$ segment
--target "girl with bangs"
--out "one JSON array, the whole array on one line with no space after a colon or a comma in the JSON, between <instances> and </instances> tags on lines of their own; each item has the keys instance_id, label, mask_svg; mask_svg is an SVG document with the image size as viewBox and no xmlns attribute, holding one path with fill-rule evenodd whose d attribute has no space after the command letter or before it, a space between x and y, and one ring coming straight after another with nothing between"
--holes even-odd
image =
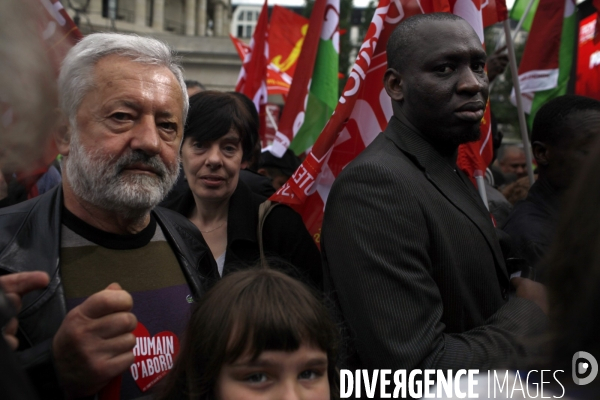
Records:
<instances>
[{"instance_id":1,"label":"girl with bangs","mask_svg":"<svg viewBox=\"0 0 600 400\"><path fill-rule=\"evenodd\" d=\"M282 273L265 268L256 268L230 274L218 282L199 302L192 316L184 337L181 350L173 368L166 380L162 400L187 400L274 399L326 400L338 397L338 381L336 368L337 332L324 307L305 285Z\"/></svg>"}]
</instances>

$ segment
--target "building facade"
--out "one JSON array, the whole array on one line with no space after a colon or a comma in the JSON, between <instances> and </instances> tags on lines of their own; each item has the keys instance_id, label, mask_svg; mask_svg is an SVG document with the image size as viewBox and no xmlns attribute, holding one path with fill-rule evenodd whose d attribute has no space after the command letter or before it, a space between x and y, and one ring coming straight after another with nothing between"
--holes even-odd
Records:
<instances>
[{"instance_id":1,"label":"building facade","mask_svg":"<svg viewBox=\"0 0 600 400\"><path fill-rule=\"evenodd\" d=\"M111 31L136 34L154 37L168 43L181 56L186 79L198 80L209 89L228 91L234 90L241 65L239 57L229 37L232 9L230 0L61 0L62 4L76 22L83 34Z\"/></svg>"}]
</instances>

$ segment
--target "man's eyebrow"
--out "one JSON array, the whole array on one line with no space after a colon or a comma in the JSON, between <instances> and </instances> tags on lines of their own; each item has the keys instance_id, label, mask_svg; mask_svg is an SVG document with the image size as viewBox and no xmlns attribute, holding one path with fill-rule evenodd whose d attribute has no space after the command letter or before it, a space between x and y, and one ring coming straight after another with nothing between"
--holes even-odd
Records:
<instances>
[{"instance_id":1,"label":"man's eyebrow","mask_svg":"<svg viewBox=\"0 0 600 400\"><path fill-rule=\"evenodd\" d=\"M140 105L136 102L128 100L122 99L120 99L113 102L109 103L114 106L123 106L137 110L141 109L141 105Z\"/></svg>"},{"instance_id":2,"label":"man's eyebrow","mask_svg":"<svg viewBox=\"0 0 600 400\"><path fill-rule=\"evenodd\" d=\"M157 117L162 118L171 118L175 115L174 114L168 111L158 111L156 114Z\"/></svg>"}]
</instances>

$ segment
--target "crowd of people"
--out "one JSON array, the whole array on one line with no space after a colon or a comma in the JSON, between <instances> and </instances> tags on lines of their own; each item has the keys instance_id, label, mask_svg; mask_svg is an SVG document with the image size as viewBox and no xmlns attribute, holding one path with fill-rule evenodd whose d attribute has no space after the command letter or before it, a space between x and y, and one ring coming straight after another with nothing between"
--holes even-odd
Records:
<instances>
[{"instance_id":1,"label":"crowd of people","mask_svg":"<svg viewBox=\"0 0 600 400\"><path fill-rule=\"evenodd\" d=\"M600 226L598 169L600 160L600 101L573 95L562 96L544 105L537 115L530 135L539 178L514 206L499 192L527 176L524 150L516 146L503 146L489 174L490 211L469 179L456 165L458 145L479 139L489 86L485 52L476 33L466 21L450 13L416 15L401 22L389 38L384 86L394 111L386 129L338 175L327 200L319 248L294 209L267 200L293 173L301 161L289 151L281 159L260 151L258 114L251 100L240 94L208 91L198 82L187 81L171 50L159 40L115 33L90 33L71 49L62 64L57 84L59 112L56 124L48 124L61 157L51 175L60 181L27 201L13 197L0 208L0 312L4 340L0 340L0 391L7 399L86 398L111 399L331 399L340 397L340 369L363 370L553 369L567 371L559 382L570 398L597 398L600 384L579 386L571 377L573 355L584 351L600 359L596 285L600 283ZM22 148L6 144L0 159ZM507 65L502 58L493 65L494 74ZM34 95L51 98L56 93L46 89ZM2 135L21 134L14 127Z\"/></svg>"}]
</instances>

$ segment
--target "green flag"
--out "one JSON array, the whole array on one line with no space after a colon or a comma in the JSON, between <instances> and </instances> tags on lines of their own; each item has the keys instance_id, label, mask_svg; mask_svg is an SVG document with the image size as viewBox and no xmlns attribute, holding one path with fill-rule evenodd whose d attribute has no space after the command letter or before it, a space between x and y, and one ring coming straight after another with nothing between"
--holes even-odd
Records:
<instances>
[{"instance_id":1,"label":"green flag","mask_svg":"<svg viewBox=\"0 0 600 400\"><path fill-rule=\"evenodd\" d=\"M568 93L567 92L575 52L575 39L577 24L577 20L574 6L570 11L570 15L565 15L562 28L559 52L559 68L558 79L556 87L546 90L536 92L532 104L528 119L529 130L531 130L534 118L537 112L545 103L554 98ZM570 4L570 0L566 1Z\"/></svg>"},{"instance_id":2,"label":"green flag","mask_svg":"<svg viewBox=\"0 0 600 400\"><path fill-rule=\"evenodd\" d=\"M309 91L304 122L291 143L290 148L296 155L300 155L312 146L336 107L338 100L338 75L339 55L337 45L333 42L338 38L325 40L321 37Z\"/></svg>"},{"instance_id":3,"label":"green flag","mask_svg":"<svg viewBox=\"0 0 600 400\"><path fill-rule=\"evenodd\" d=\"M511 19L518 21L521 19L530 2L533 1L533 4L522 25L522 29L526 31L530 31L535 13L539 4L539 0L516 0L511 10L509 15Z\"/></svg>"},{"instance_id":4,"label":"green flag","mask_svg":"<svg viewBox=\"0 0 600 400\"><path fill-rule=\"evenodd\" d=\"M576 27L577 26L575 5L573 0L543 0L536 13L519 68L519 81L521 89L524 111L529 114L528 123L530 130L535 116L541 106L554 97L566 94L574 58Z\"/></svg>"}]
</instances>

